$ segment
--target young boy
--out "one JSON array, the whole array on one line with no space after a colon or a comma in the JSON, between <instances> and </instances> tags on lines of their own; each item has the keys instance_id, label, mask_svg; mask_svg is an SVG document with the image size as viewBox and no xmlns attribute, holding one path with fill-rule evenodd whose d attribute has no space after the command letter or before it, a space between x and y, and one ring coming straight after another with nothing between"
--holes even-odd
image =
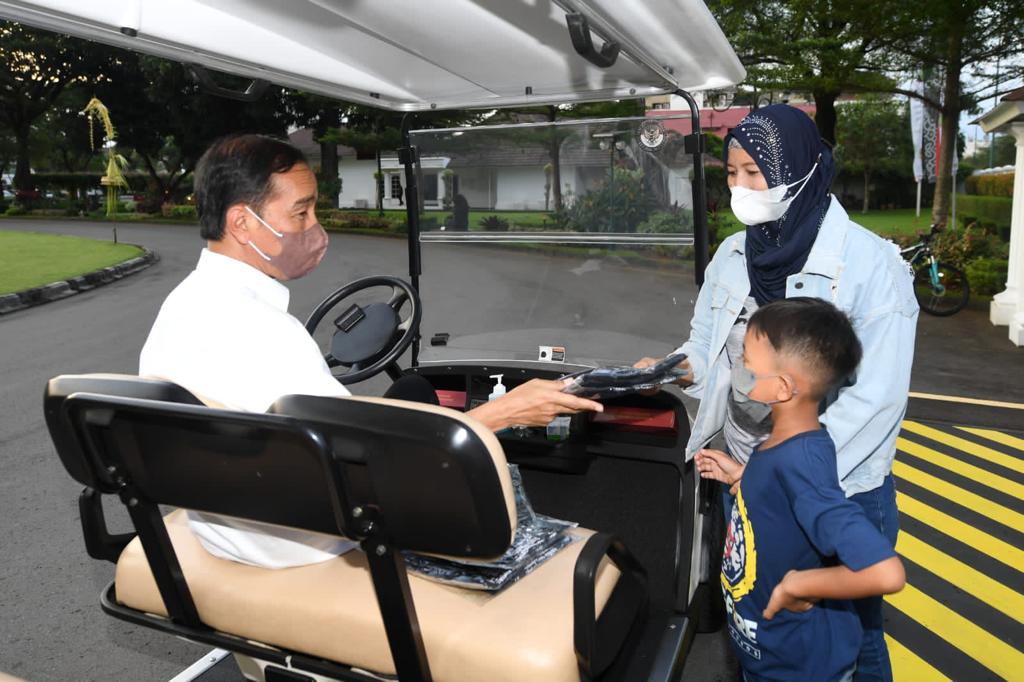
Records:
<instances>
[{"instance_id":1,"label":"young boy","mask_svg":"<svg viewBox=\"0 0 1024 682\"><path fill-rule=\"evenodd\" d=\"M846 315L827 302L812 297L777 300L757 310L748 322L742 364L733 368L732 389L737 401L750 401L772 417L772 431L743 467L723 452L704 449L695 458L702 476L731 485L735 500L727 530L721 576L728 617L728 627L746 680L850 680L861 647L862 627L850 600L900 591L905 583L904 569L893 548L866 517L858 505L846 499L837 478L834 443L818 422L819 404L828 391L855 372L861 358L861 346Z\"/></svg>"}]
</instances>

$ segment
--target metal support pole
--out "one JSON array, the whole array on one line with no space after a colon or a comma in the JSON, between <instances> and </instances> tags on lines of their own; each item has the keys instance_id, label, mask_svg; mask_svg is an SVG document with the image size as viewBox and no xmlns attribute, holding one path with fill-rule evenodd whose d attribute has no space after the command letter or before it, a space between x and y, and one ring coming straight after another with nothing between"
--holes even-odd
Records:
<instances>
[{"instance_id":1,"label":"metal support pole","mask_svg":"<svg viewBox=\"0 0 1024 682\"><path fill-rule=\"evenodd\" d=\"M420 236L420 223L417 174L415 166L418 161L418 152L410 143L409 127L410 123L410 117L407 113L402 120L401 131L402 147L399 151L399 159L403 165L406 182L406 205L408 238L409 273L412 287L419 293L419 277L422 271ZM411 345L411 365L415 367L418 363L419 337L418 333Z\"/></svg>"},{"instance_id":2,"label":"metal support pole","mask_svg":"<svg viewBox=\"0 0 1024 682\"><path fill-rule=\"evenodd\" d=\"M694 168L694 187L693 198L695 204L693 208L694 225L695 281L698 287L703 285L705 271L709 261L709 240L707 220L707 206L704 168L703 164L704 138L701 132L700 115L695 101L689 93L680 89L674 93L686 100L690 108L692 124L689 139L695 143L687 145L687 151L692 153Z\"/></svg>"}]
</instances>

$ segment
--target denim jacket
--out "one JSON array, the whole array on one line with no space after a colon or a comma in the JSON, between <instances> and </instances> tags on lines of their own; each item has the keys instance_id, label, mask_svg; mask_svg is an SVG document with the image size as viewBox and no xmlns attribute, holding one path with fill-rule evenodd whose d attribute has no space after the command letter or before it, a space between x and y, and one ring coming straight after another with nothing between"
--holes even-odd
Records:
<instances>
[{"instance_id":1,"label":"denim jacket","mask_svg":"<svg viewBox=\"0 0 1024 682\"><path fill-rule=\"evenodd\" d=\"M918 312L910 271L895 246L853 222L834 196L803 269L787 279L786 296L814 296L831 302L849 315L863 347L863 359L853 378L826 398L821 420L836 445L838 477L847 496L876 489L891 471L896 441L907 402ZM701 401L685 453L688 460L723 428L731 370L724 349L728 332L736 320L750 289L745 257L745 233L726 237L711 261L696 302L689 339L678 349L688 354L695 381L685 392Z\"/></svg>"}]
</instances>

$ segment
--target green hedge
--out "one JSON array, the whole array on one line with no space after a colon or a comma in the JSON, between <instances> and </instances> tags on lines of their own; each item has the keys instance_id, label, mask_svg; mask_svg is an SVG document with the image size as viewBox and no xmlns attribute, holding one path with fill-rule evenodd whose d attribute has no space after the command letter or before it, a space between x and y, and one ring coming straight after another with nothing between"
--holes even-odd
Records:
<instances>
[{"instance_id":1,"label":"green hedge","mask_svg":"<svg viewBox=\"0 0 1024 682\"><path fill-rule=\"evenodd\" d=\"M1012 205L1012 198L1005 197L957 194L956 198L958 215L963 221L965 225L971 222L976 222L983 227L994 230L1002 228L1009 228L1011 223Z\"/></svg>"},{"instance_id":2,"label":"green hedge","mask_svg":"<svg viewBox=\"0 0 1024 682\"><path fill-rule=\"evenodd\" d=\"M965 181L966 194L973 195L1007 197L1013 197L1014 172L997 174L975 175L968 176Z\"/></svg>"},{"instance_id":3,"label":"green hedge","mask_svg":"<svg viewBox=\"0 0 1024 682\"><path fill-rule=\"evenodd\" d=\"M991 296L1003 290L1006 284L1008 272L1008 260L1004 258L978 258L966 264L965 271L973 294L985 296Z\"/></svg>"}]
</instances>

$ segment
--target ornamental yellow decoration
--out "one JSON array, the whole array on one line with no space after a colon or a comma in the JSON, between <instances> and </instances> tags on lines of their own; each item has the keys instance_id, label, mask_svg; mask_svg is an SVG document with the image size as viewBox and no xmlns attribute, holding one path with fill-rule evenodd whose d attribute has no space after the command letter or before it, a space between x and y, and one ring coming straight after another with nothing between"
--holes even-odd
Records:
<instances>
[{"instance_id":1,"label":"ornamental yellow decoration","mask_svg":"<svg viewBox=\"0 0 1024 682\"><path fill-rule=\"evenodd\" d=\"M104 146L107 156L107 166L104 174L101 178L101 184L106 187L106 212L107 216L115 215L117 208L117 199L120 188L128 188L129 184L123 173L128 165L127 160L122 155L115 153L116 141L116 133L107 108L98 98L92 97L81 113L88 117L90 137L90 146L95 146L94 139L94 121L99 120L104 130Z\"/></svg>"}]
</instances>

